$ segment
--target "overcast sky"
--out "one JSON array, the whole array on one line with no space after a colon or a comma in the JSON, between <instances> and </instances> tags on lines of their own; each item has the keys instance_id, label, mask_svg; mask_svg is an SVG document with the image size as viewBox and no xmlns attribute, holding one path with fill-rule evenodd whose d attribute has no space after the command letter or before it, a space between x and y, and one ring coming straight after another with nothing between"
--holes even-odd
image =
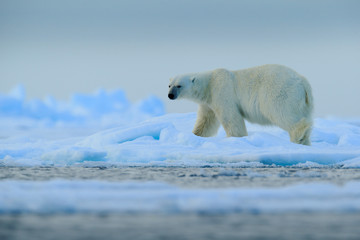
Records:
<instances>
[{"instance_id":1,"label":"overcast sky","mask_svg":"<svg viewBox=\"0 0 360 240\"><path fill-rule=\"evenodd\" d=\"M35 0L0 0L0 93L6 93L19 82L24 85L30 98L51 95L61 99L67 99L75 92L92 93L98 88L113 89L123 89L132 102L153 94L164 100L168 112L183 112L194 111L198 108L195 103L184 101L171 102L167 97L167 89L169 78L178 74L203 71L221 67L234 70L270 63L287 65L306 77L313 87L317 116L360 117L360 1L336 1L326 0L320 1L262 0L236 1L208 0L190 1L151 0L145 1L63 0L59 1Z\"/></svg>"}]
</instances>

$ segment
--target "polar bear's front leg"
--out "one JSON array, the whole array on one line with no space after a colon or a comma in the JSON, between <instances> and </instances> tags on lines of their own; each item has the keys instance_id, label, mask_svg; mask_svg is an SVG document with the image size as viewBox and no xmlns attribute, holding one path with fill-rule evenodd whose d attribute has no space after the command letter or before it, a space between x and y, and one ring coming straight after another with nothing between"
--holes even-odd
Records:
<instances>
[{"instance_id":1,"label":"polar bear's front leg","mask_svg":"<svg viewBox=\"0 0 360 240\"><path fill-rule=\"evenodd\" d=\"M197 118L193 131L194 134L198 136L206 137L210 137L216 135L217 132L220 125L220 124L215 115L215 114L208 106L204 105L200 105L198 111Z\"/></svg>"},{"instance_id":2,"label":"polar bear's front leg","mask_svg":"<svg viewBox=\"0 0 360 240\"><path fill-rule=\"evenodd\" d=\"M241 137L246 136L248 135L244 120L240 112L236 106L227 106L226 108L222 108L220 107L215 110L215 113L217 117L222 125L227 135L227 137Z\"/></svg>"}]
</instances>

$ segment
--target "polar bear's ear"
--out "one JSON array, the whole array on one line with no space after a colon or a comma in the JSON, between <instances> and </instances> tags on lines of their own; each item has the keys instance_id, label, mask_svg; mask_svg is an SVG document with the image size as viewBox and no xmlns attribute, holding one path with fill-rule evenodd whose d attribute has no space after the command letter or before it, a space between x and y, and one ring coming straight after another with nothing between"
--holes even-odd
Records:
<instances>
[{"instance_id":1,"label":"polar bear's ear","mask_svg":"<svg viewBox=\"0 0 360 240\"><path fill-rule=\"evenodd\" d=\"M194 83L196 78L195 77L191 77L190 79L192 83Z\"/></svg>"}]
</instances>

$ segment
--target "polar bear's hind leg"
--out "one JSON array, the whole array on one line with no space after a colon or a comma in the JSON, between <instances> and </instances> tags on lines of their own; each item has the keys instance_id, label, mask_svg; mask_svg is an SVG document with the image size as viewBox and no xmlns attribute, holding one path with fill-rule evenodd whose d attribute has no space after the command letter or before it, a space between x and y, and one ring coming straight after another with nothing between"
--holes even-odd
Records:
<instances>
[{"instance_id":1,"label":"polar bear's hind leg","mask_svg":"<svg viewBox=\"0 0 360 240\"><path fill-rule=\"evenodd\" d=\"M310 136L312 128L312 123L307 120L306 118L302 118L289 132L290 138L291 141L295 143L306 145L311 145L310 138Z\"/></svg>"}]
</instances>

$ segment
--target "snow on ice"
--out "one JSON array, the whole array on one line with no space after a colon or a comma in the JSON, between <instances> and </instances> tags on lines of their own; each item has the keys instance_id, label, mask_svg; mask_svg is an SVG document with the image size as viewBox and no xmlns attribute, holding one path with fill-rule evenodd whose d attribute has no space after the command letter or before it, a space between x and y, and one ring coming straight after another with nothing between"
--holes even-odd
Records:
<instances>
[{"instance_id":1,"label":"snow on ice","mask_svg":"<svg viewBox=\"0 0 360 240\"><path fill-rule=\"evenodd\" d=\"M304 146L291 143L286 132L276 127L265 127L247 123L249 136L241 138L226 138L222 128L216 137L204 138L193 135L192 130L196 117L196 113L178 114L166 114L162 101L153 96L136 103L130 103L122 91L110 91L100 90L93 95L75 94L67 103L48 97L44 100L26 100L24 89L20 86L6 95L0 95L0 166L42 166L105 165L188 166L202 166L206 165L221 166L266 166L270 165L281 166L330 166L360 168L360 121L356 120L351 121L317 118L315 122L311 139L312 146Z\"/></svg>"}]
</instances>

